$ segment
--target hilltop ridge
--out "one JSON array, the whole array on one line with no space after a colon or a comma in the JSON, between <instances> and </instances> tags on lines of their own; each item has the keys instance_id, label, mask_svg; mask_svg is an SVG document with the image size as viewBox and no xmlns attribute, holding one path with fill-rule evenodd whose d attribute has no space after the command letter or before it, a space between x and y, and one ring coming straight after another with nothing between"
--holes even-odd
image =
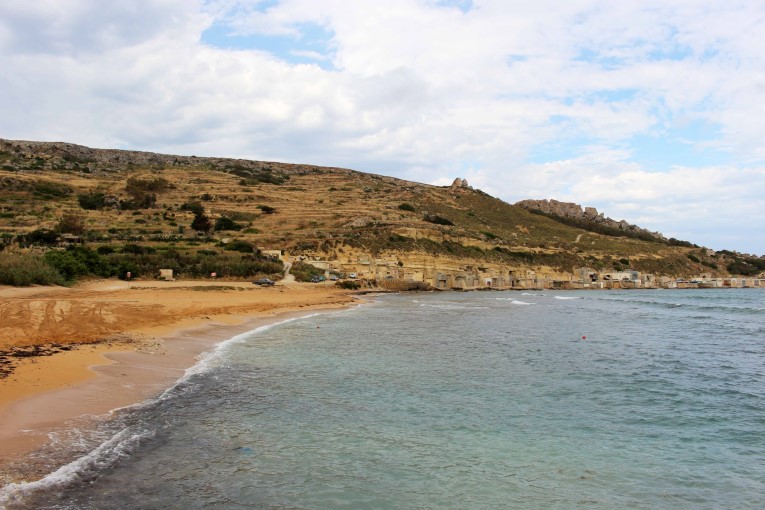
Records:
<instances>
[{"instance_id":1,"label":"hilltop ridge","mask_svg":"<svg viewBox=\"0 0 765 510\"><path fill-rule=\"evenodd\" d=\"M605 216L604 213L599 213L595 207L584 207L576 203L562 202L552 199L533 200L528 199L520 201L514 204L536 213L542 214L572 226L606 234L631 236L650 241L668 241L666 237L659 232L653 232L622 220L618 221Z\"/></svg>"}]
</instances>

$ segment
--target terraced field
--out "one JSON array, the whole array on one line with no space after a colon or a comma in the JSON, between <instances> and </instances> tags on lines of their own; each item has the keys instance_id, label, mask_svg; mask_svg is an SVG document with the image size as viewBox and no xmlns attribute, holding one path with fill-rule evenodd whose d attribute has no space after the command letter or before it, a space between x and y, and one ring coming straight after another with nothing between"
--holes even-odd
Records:
<instances>
[{"instance_id":1,"label":"terraced field","mask_svg":"<svg viewBox=\"0 0 765 510\"><path fill-rule=\"evenodd\" d=\"M91 149L75 145L0 140L0 241L10 250L22 235L41 230L62 231L62 219L75 222L74 234L95 246L134 243L178 250L212 249L222 242L241 240L262 248L322 259L386 256L397 257L402 263L425 256L448 258L455 264L498 264L566 273L584 265L598 269L629 266L671 276L694 275L702 271L724 273L728 255L711 254L700 248L603 235L570 226L503 202L479 190L457 186L438 187L344 169L215 158L183 157L123 151ZM196 203L213 224L222 217L232 221L235 229L193 230ZM85 208L83 196L96 201L97 207Z\"/></svg>"}]
</instances>

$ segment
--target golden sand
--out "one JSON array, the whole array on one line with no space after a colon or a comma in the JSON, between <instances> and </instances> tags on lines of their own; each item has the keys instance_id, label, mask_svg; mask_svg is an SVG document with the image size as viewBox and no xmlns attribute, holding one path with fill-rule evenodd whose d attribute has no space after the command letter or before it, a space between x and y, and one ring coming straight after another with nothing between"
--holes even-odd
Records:
<instances>
[{"instance_id":1,"label":"golden sand","mask_svg":"<svg viewBox=\"0 0 765 510\"><path fill-rule=\"evenodd\" d=\"M158 394L178 380L200 355L222 341L288 314L302 315L313 309L343 307L355 302L353 294L330 285L287 283L265 288L258 287L249 282L155 281L136 282L100 281L80 285L71 289L41 287L19 289L0 286L0 352L34 345L73 344L72 350L45 356L14 358L15 367L10 375L0 380L0 468L23 458L46 441L50 432L65 427L68 421L84 415L102 415L114 409L136 403Z\"/></svg>"}]
</instances>

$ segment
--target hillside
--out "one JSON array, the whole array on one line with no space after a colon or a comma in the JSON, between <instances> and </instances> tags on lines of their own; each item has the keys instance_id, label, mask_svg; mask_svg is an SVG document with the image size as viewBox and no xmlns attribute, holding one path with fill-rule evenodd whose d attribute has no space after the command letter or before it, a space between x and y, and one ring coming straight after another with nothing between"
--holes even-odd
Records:
<instances>
[{"instance_id":1,"label":"hillside","mask_svg":"<svg viewBox=\"0 0 765 510\"><path fill-rule=\"evenodd\" d=\"M648 237L601 231L587 224L505 203L459 182L443 188L345 169L220 158L175 156L116 150L92 149L71 144L0 140L0 238L7 254L46 245L62 244L60 234L69 232L69 242L83 241L104 256L128 252L152 257L184 274L183 261L206 253L213 262L186 276L199 276L215 264L215 256L242 256L229 248L239 245L252 259L248 246L283 252L283 261L306 258L319 267L379 279L443 282L440 286L472 287L493 277L504 287L513 279L532 279L538 283L572 279L577 268L587 267L597 271L633 270L671 278L689 278L702 273L725 278L731 271L752 276L763 270L762 259L726 252L715 252L684 243L670 242L660 236ZM274 267L253 273L274 274Z\"/></svg>"}]
</instances>

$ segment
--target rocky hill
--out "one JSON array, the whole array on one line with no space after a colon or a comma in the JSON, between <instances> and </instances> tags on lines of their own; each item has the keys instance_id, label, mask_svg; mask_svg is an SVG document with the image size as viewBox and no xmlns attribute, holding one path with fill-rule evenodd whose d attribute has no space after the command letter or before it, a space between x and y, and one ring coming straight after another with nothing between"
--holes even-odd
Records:
<instances>
[{"instance_id":1,"label":"rocky hill","mask_svg":"<svg viewBox=\"0 0 765 510\"><path fill-rule=\"evenodd\" d=\"M604 213L599 213L595 207L583 207L579 204L562 202L553 199L533 200L529 199L518 202L515 204L532 212L542 214L567 224L595 232L613 235L624 235L648 240L667 241L666 237L658 232L653 232L622 220L618 221L605 216Z\"/></svg>"},{"instance_id":2,"label":"rocky hill","mask_svg":"<svg viewBox=\"0 0 765 510\"><path fill-rule=\"evenodd\" d=\"M570 281L583 266L598 271L629 269L675 278L704 274L727 276L730 268L746 274L757 274L759 261L729 252L713 252L609 219L593 209L552 201L526 201L518 205L507 204L457 179L452 186L433 186L347 169L223 158L165 155L142 152L89 148L71 144L5 140L0 139L0 244L6 254L34 248L39 240L69 234L69 242L85 241L86 245L115 257L134 244L147 248L159 264L207 254L221 256L232 246L252 246L290 261L305 259L315 267L382 280L428 281L432 286L469 287L492 281L505 285L513 279L537 282Z\"/></svg>"}]
</instances>

